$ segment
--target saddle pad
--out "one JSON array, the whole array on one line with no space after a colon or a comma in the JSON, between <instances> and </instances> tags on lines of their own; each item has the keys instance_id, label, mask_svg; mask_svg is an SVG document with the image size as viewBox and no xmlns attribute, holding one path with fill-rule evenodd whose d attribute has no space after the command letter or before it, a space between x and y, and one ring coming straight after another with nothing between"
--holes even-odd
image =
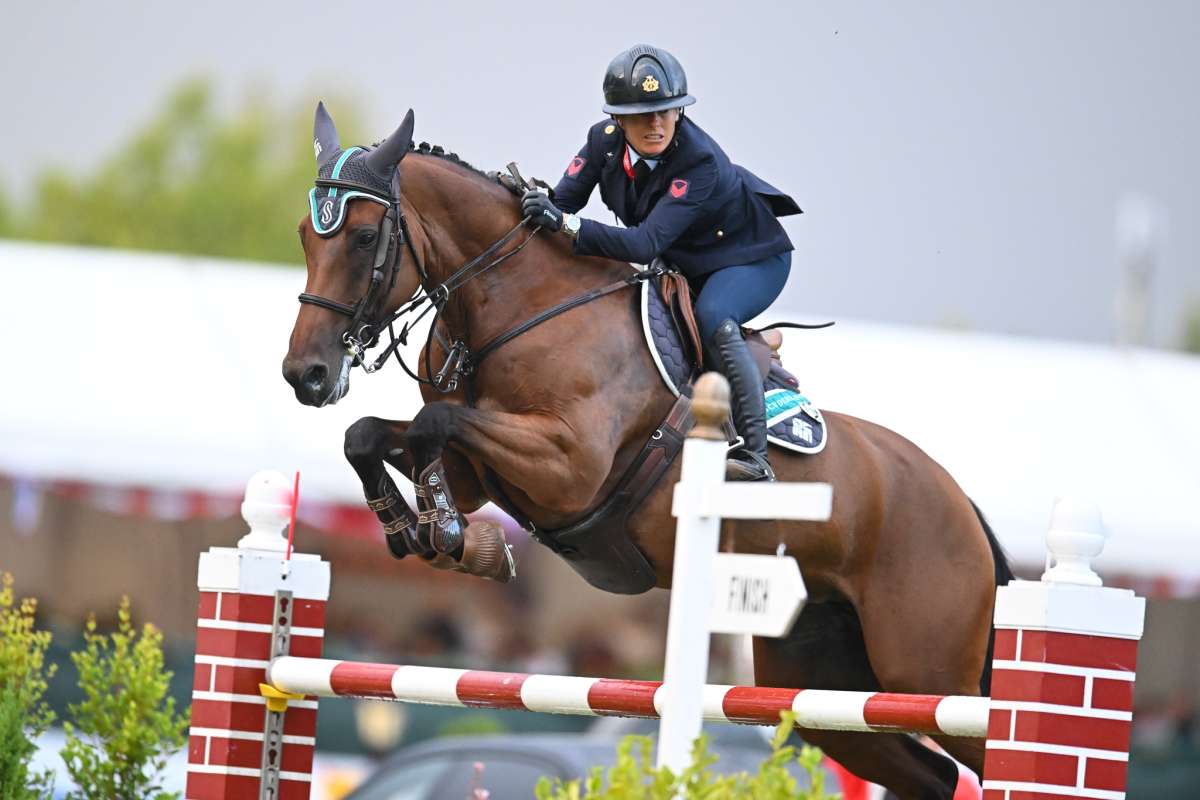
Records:
<instances>
[{"instance_id":1,"label":"saddle pad","mask_svg":"<svg viewBox=\"0 0 1200 800\"><path fill-rule=\"evenodd\" d=\"M693 369L688 353L670 310L662 299L656 280L642 282L640 300L642 325L648 349L667 388L678 398L681 387L687 384Z\"/></svg>"},{"instance_id":2,"label":"saddle pad","mask_svg":"<svg viewBox=\"0 0 1200 800\"><path fill-rule=\"evenodd\" d=\"M769 443L793 451L806 454L821 453L827 442L827 429L821 412L803 393L775 375L774 370L764 383L764 393Z\"/></svg>"},{"instance_id":3,"label":"saddle pad","mask_svg":"<svg viewBox=\"0 0 1200 800\"><path fill-rule=\"evenodd\" d=\"M814 454L822 451L827 443L827 430L820 410L782 374L773 368L764 381L764 390L769 443L800 453ZM693 373L693 366L669 308L665 304L654 281L645 281L641 287L641 321L648 349L665 385L677 398Z\"/></svg>"}]
</instances>

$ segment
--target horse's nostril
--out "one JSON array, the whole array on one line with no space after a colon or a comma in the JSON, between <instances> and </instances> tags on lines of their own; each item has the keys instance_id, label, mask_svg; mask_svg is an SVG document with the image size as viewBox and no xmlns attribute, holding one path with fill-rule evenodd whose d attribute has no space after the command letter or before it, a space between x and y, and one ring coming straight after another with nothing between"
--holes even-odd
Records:
<instances>
[{"instance_id":1,"label":"horse's nostril","mask_svg":"<svg viewBox=\"0 0 1200 800\"><path fill-rule=\"evenodd\" d=\"M301 380L302 385L314 392L320 389L324 383L327 372L326 366L319 364L314 364L304 371Z\"/></svg>"}]
</instances>

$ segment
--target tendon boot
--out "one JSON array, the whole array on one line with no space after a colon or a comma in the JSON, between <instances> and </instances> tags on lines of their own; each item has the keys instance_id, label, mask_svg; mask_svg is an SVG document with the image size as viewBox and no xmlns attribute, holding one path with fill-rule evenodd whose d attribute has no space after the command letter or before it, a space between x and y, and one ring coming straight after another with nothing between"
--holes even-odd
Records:
<instances>
[{"instance_id":1,"label":"tendon boot","mask_svg":"<svg viewBox=\"0 0 1200 800\"><path fill-rule=\"evenodd\" d=\"M421 473L416 483L418 539L428 542L434 553L425 556L432 566L505 582L515 577L515 563L510 546L505 539L503 529L499 524L489 521L468 522L455 506L446 479L440 457L428 465Z\"/></svg>"},{"instance_id":2,"label":"tendon boot","mask_svg":"<svg viewBox=\"0 0 1200 800\"><path fill-rule=\"evenodd\" d=\"M712 338L711 347L731 387L731 408L734 425L743 442L731 452L727 463L726 480L775 480L775 475L767 459L767 435L762 377L745 341L740 326L731 319L726 319L718 327Z\"/></svg>"},{"instance_id":3,"label":"tendon boot","mask_svg":"<svg viewBox=\"0 0 1200 800\"><path fill-rule=\"evenodd\" d=\"M417 503L418 539L439 554L451 556L455 561L461 561L464 547L464 532L468 523L464 516L459 513L450 494L441 459L437 458L421 472L415 485Z\"/></svg>"}]
</instances>

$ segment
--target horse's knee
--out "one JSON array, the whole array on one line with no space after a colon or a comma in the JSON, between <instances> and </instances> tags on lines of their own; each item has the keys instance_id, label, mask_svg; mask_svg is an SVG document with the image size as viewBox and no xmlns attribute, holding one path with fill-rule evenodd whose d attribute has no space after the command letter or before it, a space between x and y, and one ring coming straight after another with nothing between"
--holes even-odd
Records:
<instances>
[{"instance_id":1,"label":"horse's knee","mask_svg":"<svg viewBox=\"0 0 1200 800\"><path fill-rule=\"evenodd\" d=\"M408 441L412 447L427 452L431 450L439 451L448 441L454 429L454 415L457 408L445 402L436 402L425 405L414 418L407 432Z\"/></svg>"},{"instance_id":2,"label":"horse's knee","mask_svg":"<svg viewBox=\"0 0 1200 800\"><path fill-rule=\"evenodd\" d=\"M347 428L344 440L344 454L348 461L354 464L370 461L377 461L381 459L380 445L388 431L384 421L375 417L363 417Z\"/></svg>"}]
</instances>

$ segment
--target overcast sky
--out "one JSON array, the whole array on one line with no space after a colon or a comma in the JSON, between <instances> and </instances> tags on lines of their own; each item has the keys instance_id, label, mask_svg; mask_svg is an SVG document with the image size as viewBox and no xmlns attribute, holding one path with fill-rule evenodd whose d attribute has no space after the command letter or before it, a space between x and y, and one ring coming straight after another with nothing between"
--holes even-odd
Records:
<instances>
[{"instance_id":1,"label":"overcast sky","mask_svg":"<svg viewBox=\"0 0 1200 800\"><path fill-rule=\"evenodd\" d=\"M1140 192L1160 204L1170 222L1153 286L1155 344L1178 341L1186 304L1200 301L1200 103L1200 1L1136 2L620 3L352 2L114 3L13 3L4 8L5 46L0 52L7 108L0 131L0 180L11 195L49 162L87 170L147 119L181 79L211 75L231 106L254 87L266 87L285 104L350 93L358 99L377 137L391 131L409 107L416 109L417 138L444 144L485 169L518 159L525 171L555 181L600 113L602 72L614 53L641 40L668 48L684 63L697 104L687 112L738 161L792 194L807 213L785 222L798 250L782 304L813 316L860 317L1102 341L1114 336L1113 306L1120 275L1113 229L1117 204L1125 193ZM589 211L609 222L597 198Z\"/></svg>"}]
</instances>

